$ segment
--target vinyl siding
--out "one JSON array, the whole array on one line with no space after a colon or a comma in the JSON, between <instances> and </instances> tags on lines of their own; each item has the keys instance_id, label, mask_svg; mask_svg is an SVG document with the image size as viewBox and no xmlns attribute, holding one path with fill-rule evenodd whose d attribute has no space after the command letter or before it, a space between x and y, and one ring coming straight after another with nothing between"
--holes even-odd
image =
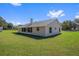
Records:
<instances>
[{"instance_id":1,"label":"vinyl siding","mask_svg":"<svg viewBox=\"0 0 79 59\"><path fill-rule=\"evenodd\" d=\"M60 24L56 22L53 22L51 23L46 26L46 31L45 29L46 33L45 31L46 36L48 36L55 35L61 33L59 31L59 27L61 31L61 27ZM52 33L49 33L49 29L51 26L52 29ZM55 28L56 28L56 29L55 30Z\"/></svg>"},{"instance_id":2,"label":"vinyl siding","mask_svg":"<svg viewBox=\"0 0 79 59\"><path fill-rule=\"evenodd\" d=\"M45 27L39 27L39 31L37 31L37 27L32 27L32 32L29 32L25 31L27 32L22 32L22 29L20 28L19 27L18 32L26 34L30 34L40 36L45 36Z\"/></svg>"}]
</instances>

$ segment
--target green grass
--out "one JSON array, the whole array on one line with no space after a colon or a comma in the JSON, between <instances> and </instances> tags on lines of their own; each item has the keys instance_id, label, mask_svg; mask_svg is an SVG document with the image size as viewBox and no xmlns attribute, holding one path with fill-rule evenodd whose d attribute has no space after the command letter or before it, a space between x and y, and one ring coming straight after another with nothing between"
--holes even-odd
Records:
<instances>
[{"instance_id":1,"label":"green grass","mask_svg":"<svg viewBox=\"0 0 79 59\"><path fill-rule=\"evenodd\" d=\"M78 55L79 55L79 32L78 31L76 32L67 32L63 31L62 34L59 35L54 37L49 37L45 38L32 36L26 35L16 34L15 32L17 31L9 30L5 30L1 32L0 33L0 55L2 56L6 55L4 56L9 55L20 56L24 55L22 56L28 55L26 56L30 55L29 56L33 55L34 56L41 55L45 56L44 55L48 56L48 55L52 56L50 55L58 55L56 56L63 55L75 55L73 56Z\"/></svg>"}]
</instances>

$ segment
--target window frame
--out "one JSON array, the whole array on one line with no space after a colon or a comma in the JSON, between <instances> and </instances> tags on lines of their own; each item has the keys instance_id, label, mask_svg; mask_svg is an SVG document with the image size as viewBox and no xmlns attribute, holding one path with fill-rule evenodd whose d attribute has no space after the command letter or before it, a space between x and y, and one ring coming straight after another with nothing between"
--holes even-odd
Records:
<instances>
[{"instance_id":1,"label":"window frame","mask_svg":"<svg viewBox=\"0 0 79 59\"><path fill-rule=\"evenodd\" d=\"M26 32L26 28L22 28L22 32Z\"/></svg>"},{"instance_id":2,"label":"window frame","mask_svg":"<svg viewBox=\"0 0 79 59\"><path fill-rule=\"evenodd\" d=\"M38 32L40 30L38 26L36 29Z\"/></svg>"},{"instance_id":3,"label":"window frame","mask_svg":"<svg viewBox=\"0 0 79 59\"><path fill-rule=\"evenodd\" d=\"M49 33L52 33L52 27L49 27Z\"/></svg>"},{"instance_id":4,"label":"window frame","mask_svg":"<svg viewBox=\"0 0 79 59\"><path fill-rule=\"evenodd\" d=\"M30 28L27 28L27 32L32 32L32 27L28 27Z\"/></svg>"}]
</instances>

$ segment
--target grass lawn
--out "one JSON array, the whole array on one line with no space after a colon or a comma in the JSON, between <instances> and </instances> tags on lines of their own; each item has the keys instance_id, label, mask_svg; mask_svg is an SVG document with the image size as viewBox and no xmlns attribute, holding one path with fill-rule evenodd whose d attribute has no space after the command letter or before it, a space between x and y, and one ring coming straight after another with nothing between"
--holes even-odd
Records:
<instances>
[{"instance_id":1,"label":"grass lawn","mask_svg":"<svg viewBox=\"0 0 79 59\"><path fill-rule=\"evenodd\" d=\"M1 32L0 33L0 54L1 56L6 55L19 55L17 56L22 55L28 55L26 56L31 55L35 56L38 55L47 55L45 56L50 55L50 56L53 55L79 55L79 32L67 32L63 31L62 34L58 35L59 36L44 38L31 36L27 35L22 35L14 33L17 31L9 30L5 30Z\"/></svg>"}]
</instances>

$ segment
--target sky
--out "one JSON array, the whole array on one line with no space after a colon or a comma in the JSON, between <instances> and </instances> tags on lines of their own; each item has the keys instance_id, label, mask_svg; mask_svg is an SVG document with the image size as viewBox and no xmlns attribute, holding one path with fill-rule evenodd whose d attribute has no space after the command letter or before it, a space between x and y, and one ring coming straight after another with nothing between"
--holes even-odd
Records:
<instances>
[{"instance_id":1,"label":"sky","mask_svg":"<svg viewBox=\"0 0 79 59\"><path fill-rule=\"evenodd\" d=\"M79 18L79 4L77 3L0 3L0 16L1 16L8 22L10 22L16 25L29 23L30 22L30 18L33 18L34 23L36 21L41 21L46 20L52 18L58 18L59 21L62 22L66 20L74 20L75 18Z\"/></svg>"}]
</instances>

